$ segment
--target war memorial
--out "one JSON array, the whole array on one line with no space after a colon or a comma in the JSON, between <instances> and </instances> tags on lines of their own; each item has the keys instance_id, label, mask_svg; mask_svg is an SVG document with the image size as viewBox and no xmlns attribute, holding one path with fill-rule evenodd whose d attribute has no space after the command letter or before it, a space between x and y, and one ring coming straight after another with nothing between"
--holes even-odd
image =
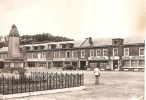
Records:
<instances>
[{"instance_id":1,"label":"war memorial","mask_svg":"<svg viewBox=\"0 0 146 100\"><path fill-rule=\"evenodd\" d=\"M54 93L68 91L79 89L84 89L84 74L67 74L59 73L37 72L30 72L29 69L26 70L23 65L24 60L21 58L20 53L19 34L19 33L16 26L14 25L13 24L9 34L8 49L8 54L7 58L4 59L4 67L1 71L0 76L0 99L5 99L9 98L22 97L33 95L37 95L50 93Z\"/></svg>"}]
</instances>

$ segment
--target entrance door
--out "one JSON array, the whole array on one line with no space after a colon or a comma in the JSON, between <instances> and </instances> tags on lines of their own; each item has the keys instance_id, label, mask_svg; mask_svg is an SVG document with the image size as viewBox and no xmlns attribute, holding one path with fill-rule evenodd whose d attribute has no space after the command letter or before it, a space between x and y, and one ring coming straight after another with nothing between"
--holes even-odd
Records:
<instances>
[{"instance_id":1,"label":"entrance door","mask_svg":"<svg viewBox=\"0 0 146 100\"><path fill-rule=\"evenodd\" d=\"M86 66L86 61L80 61L80 69L82 69L83 71L85 64Z\"/></svg>"},{"instance_id":2,"label":"entrance door","mask_svg":"<svg viewBox=\"0 0 146 100\"><path fill-rule=\"evenodd\" d=\"M51 67L51 62L48 62L48 69L52 68Z\"/></svg>"},{"instance_id":3,"label":"entrance door","mask_svg":"<svg viewBox=\"0 0 146 100\"><path fill-rule=\"evenodd\" d=\"M119 69L118 64L118 60L113 60L113 67L114 71L116 68L118 70Z\"/></svg>"}]
</instances>

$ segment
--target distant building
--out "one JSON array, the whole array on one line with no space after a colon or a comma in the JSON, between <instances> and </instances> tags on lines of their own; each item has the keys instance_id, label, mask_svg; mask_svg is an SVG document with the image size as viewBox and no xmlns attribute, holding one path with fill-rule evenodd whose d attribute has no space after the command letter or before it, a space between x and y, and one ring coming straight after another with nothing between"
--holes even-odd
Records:
<instances>
[{"instance_id":1,"label":"distant building","mask_svg":"<svg viewBox=\"0 0 146 100\"><path fill-rule=\"evenodd\" d=\"M20 47L21 51L21 55L24 59L25 63L24 62L25 67L43 67L47 68L58 67L62 67L66 64L71 64L78 68L82 70L87 68L88 69L93 70L96 65L98 65L99 66L101 70L117 70L121 71L126 70L136 71L140 71L144 70L145 64L145 54L144 56L145 46L144 37L136 36L129 36L131 37L111 38L99 38L93 39L90 37L85 40L66 41L64 42L54 42L38 44L34 44L24 45ZM4 47L0 49L0 61L4 61L2 60L7 57L7 47Z\"/></svg>"}]
</instances>

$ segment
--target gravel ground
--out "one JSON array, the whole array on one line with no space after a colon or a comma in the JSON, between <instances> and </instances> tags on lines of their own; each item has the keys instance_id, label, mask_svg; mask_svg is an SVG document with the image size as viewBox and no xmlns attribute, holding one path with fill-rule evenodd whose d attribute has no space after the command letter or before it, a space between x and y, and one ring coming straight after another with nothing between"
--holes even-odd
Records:
<instances>
[{"instance_id":1,"label":"gravel ground","mask_svg":"<svg viewBox=\"0 0 146 100\"><path fill-rule=\"evenodd\" d=\"M26 97L25 98L21 98L7 99L8 100L144 100L144 72L132 72L114 71L101 71L100 83L99 85L95 85L94 82L94 75L93 71L78 70L74 71L62 71L61 69L57 69L45 70L43 69L39 71L43 71L53 72L64 73L84 73L84 84L86 87L86 89L84 90L67 92L51 94L42 95Z\"/></svg>"}]
</instances>

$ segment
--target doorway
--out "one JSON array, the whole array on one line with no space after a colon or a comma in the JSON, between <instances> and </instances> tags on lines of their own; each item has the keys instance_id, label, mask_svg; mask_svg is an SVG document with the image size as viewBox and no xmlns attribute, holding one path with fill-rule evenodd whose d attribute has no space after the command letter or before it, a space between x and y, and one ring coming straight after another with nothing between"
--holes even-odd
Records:
<instances>
[{"instance_id":1,"label":"doorway","mask_svg":"<svg viewBox=\"0 0 146 100\"><path fill-rule=\"evenodd\" d=\"M84 66L86 66L86 61L80 61L80 69L84 70Z\"/></svg>"},{"instance_id":2,"label":"doorway","mask_svg":"<svg viewBox=\"0 0 146 100\"><path fill-rule=\"evenodd\" d=\"M51 62L48 62L48 69L52 68L51 67Z\"/></svg>"},{"instance_id":3,"label":"doorway","mask_svg":"<svg viewBox=\"0 0 146 100\"><path fill-rule=\"evenodd\" d=\"M116 70L114 69L118 70L119 68L118 64L118 60L113 60L113 69Z\"/></svg>"}]
</instances>

